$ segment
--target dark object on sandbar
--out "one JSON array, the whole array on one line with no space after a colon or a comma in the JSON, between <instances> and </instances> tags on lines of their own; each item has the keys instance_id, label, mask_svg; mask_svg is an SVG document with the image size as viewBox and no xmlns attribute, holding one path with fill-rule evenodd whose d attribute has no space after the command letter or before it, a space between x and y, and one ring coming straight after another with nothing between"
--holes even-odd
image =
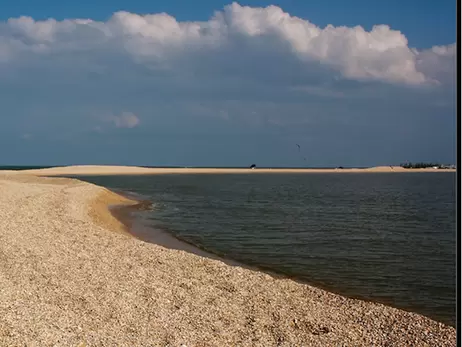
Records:
<instances>
[{"instance_id":1,"label":"dark object on sandbar","mask_svg":"<svg viewBox=\"0 0 462 347\"><path fill-rule=\"evenodd\" d=\"M250 167L251 169L255 169L256 167L255 163L254 165L253 163Z\"/></svg>"},{"instance_id":2,"label":"dark object on sandbar","mask_svg":"<svg viewBox=\"0 0 462 347\"><path fill-rule=\"evenodd\" d=\"M337 167L337 169L344 169L342 168L344 167L341 166Z\"/></svg>"}]
</instances>

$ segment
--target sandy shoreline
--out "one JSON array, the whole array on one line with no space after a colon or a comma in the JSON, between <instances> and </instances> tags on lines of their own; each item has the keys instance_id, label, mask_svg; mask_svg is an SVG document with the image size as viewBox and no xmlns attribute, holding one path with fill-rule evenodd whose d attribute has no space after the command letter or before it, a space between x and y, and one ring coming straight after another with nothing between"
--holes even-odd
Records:
<instances>
[{"instance_id":1,"label":"sandy shoreline","mask_svg":"<svg viewBox=\"0 0 462 347\"><path fill-rule=\"evenodd\" d=\"M134 213L149 207L152 203L148 201L140 199L135 204L123 205L114 205L108 209L113 217L119 220L123 225L121 231L144 242L149 242L164 247L164 248L185 251L189 253L212 259L219 260L229 265L246 267L249 268L251 267L230 259L225 259L207 251L179 239L164 231L147 227L145 223L132 215Z\"/></svg>"},{"instance_id":2,"label":"sandy shoreline","mask_svg":"<svg viewBox=\"0 0 462 347\"><path fill-rule=\"evenodd\" d=\"M35 177L28 174L4 174L0 174L0 346L105 346L110 345L133 346L223 346L227 345L248 346L455 346L455 329L422 316L378 304L345 298L311 286L226 264L219 261L141 241L126 234L124 225L109 212L107 205L131 205L135 202L95 185L73 179Z\"/></svg>"},{"instance_id":3,"label":"sandy shoreline","mask_svg":"<svg viewBox=\"0 0 462 347\"><path fill-rule=\"evenodd\" d=\"M57 167L42 169L38 169L15 171L10 171L7 173L17 173L41 176L63 176L70 175L74 176L83 175L144 175L167 174L228 174L287 173L389 173L442 172L455 172L455 169L405 169L401 167L393 166L385 166L356 169L309 169L259 168L254 169L230 168L150 168L130 166L106 166L102 165L98 166L86 165L76 166Z\"/></svg>"}]
</instances>

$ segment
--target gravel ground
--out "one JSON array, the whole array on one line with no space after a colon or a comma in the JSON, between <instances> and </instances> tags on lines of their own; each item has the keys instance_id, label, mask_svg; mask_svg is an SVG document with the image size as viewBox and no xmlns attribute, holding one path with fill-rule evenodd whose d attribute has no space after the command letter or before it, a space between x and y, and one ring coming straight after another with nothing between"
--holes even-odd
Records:
<instances>
[{"instance_id":1,"label":"gravel ground","mask_svg":"<svg viewBox=\"0 0 462 347\"><path fill-rule=\"evenodd\" d=\"M382 305L347 298L287 279L276 278L264 273L225 264L219 261L143 242L124 233L122 224L113 217L106 208L108 204L134 203L103 188L76 180L60 178L44 178L15 174L0 174L0 346L266 346L456 346L455 329L422 316Z\"/></svg>"}]
</instances>

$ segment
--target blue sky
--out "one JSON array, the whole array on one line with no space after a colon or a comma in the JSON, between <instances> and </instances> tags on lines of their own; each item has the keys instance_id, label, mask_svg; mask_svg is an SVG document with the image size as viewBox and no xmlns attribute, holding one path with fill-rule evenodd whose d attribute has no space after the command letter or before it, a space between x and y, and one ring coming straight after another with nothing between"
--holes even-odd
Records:
<instances>
[{"instance_id":1,"label":"blue sky","mask_svg":"<svg viewBox=\"0 0 462 347\"><path fill-rule=\"evenodd\" d=\"M95 5L90 1L18 1L0 3L0 91L4 98L0 115L0 146L10 149L0 154L0 165L122 164L129 165L244 166L253 163L262 166L361 166L396 164L405 161L435 161L451 163L455 161L455 66L455 1L390 1L386 2L356 1L251 1L235 3L220 1L100 1Z\"/></svg>"}]
</instances>

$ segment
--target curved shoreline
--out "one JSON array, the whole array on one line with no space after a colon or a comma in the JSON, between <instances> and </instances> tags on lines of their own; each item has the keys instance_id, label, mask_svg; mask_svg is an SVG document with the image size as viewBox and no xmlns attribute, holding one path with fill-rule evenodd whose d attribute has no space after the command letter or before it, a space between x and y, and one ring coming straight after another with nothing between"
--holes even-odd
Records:
<instances>
[{"instance_id":1,"label":"curved shoreline","mask_svg":"<svg viewBox=\"0 0 462 347\"><path fill-rule=\"evenodd\" d=\"M336 295L339 295L351 299L380 304L408 312L422 315L428 318L450 326L455 327L455 317L453 324L427 316L414 310L393 305L391 300L387 301L358 295L347 295L337 288L301 278L295 275L291 275L282 271L278 271L266 266L250 264L218 254L210 250L202 248L198 245L183 240L171 232L154 228L146 224L131 213L141 211L149 208L153 203L152 201L141 198L134 205L116 205L112 207L107 207L111 214L121 222L125 227L125 231L130 235L142 241L152 243L170 249L185 251L191 254L219 261L227 265L241 267L253 271L258 271L266 274L276 279L286 279L294 281L300 284L312 286ZM133 199L137 197L134 195L128 194L122 190L114 190L113 192L126 198Z\"/></svg>"},{"instance_id":2,"label":"curved shoreline","mask_svg":"<svg viewBox=\"0 0 462 347\"><path fill-rule=\"evenodd\" d=\"M122 223L125 232L129 235L142 241L154 244L168 249L184 251L191 254L219 261L230 266L237 266L255 271L264 270L256 266L252 266L233 259L224 257L181 239L169 232L148 226L132 214L144 210L152 205L152 201L141 199L143 200L132 200L137 202L130 205L107 205L106 208L112 216ZM285 275L271 271L271 269L266 269L265 273L276 277L280 277ZM119 194L124 197L129 198L121 190L120 192L112 191L116 194Z\"/></svg>"},{"instance_id":3,"label":"curved shoreline","mask_svg":"<svg viewBox=\"0 0 462 347\"><path fill-rule=\"evenodd\" d=\"M134 203L102 187L73 179L40 178L28 175L0 176L0 288L0 346L19 345L161 345L214 346L220 345L263 346L271 345L290 346L298 345L313 346L353 345L358 346L456 346L455 329L422 316L379 304L350 299L287 279L276 279L264 273L227 265L218 261L140 241L121 232L123 226L106 207L120 203L128 205Z\"/></svg>"},{"instance_id":4,"label":"curved shoreline","mask_svg":"<svg viewBox=\"0 0 462 347\"><path fill-rule=\"evenodd\" d=\"M106 207L109 212L124 225L125 231L130 235L142 241L152 243L170 249L185 251L191 254L219 261L230 266L237 266L248 270L261 272L275 279L281 279L290 280L303 285L308 285L330 293L336 295L353 300L358 300L369 303L382 305L414 314L422 315L417 312L397 307L391 304L364 297L347 296L332 288L324 286L318 283L314 283L264 266L246 264L236 260L222 256L185 241L168 232L160 230L156 230L137 221L136 217L131 215L132 212L142 210L152 205L151 201L143 199L140 200L131 200L138 202L134 204L114 205L112 209L110 205ZM126 192L120 191L112 192L125 198L131 199ZM441 324L448 324L423 315L422 316L435 321ZM159 233L164 234L166 239L159 238ZM140 232L135 229L145 229L145 232ZM455 321L453 325L447 325L455 328ZM151 231L155 233L146 234Z\"/></svg>"}]
</instances>

